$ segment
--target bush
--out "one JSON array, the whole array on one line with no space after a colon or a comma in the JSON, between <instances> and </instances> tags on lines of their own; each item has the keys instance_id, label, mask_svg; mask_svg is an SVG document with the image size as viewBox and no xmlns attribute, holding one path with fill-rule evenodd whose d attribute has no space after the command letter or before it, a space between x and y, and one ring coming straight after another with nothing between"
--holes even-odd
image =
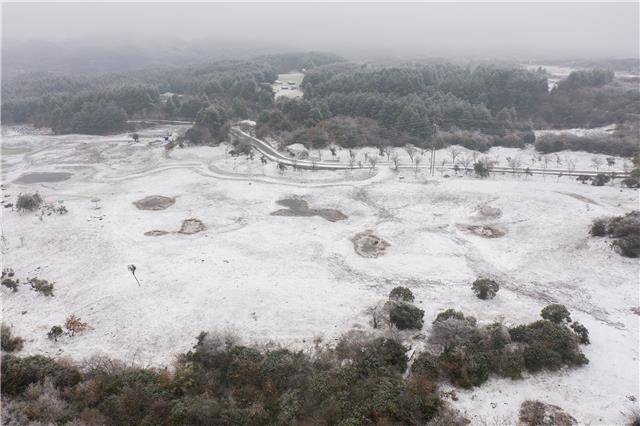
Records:
<instances>
[{"instance_id":1,"label":"bush","mask_svg":"<svg viewBox=\"0 0 640 426\"><path fill-rule=\"evenodd\" d=\"M399 286L392 289L389 295L389 299L401 301L406 302L414 302L414 296L411 290L406 287Z\"/></svg>"},{"instance_id":2,"label":"bush","mask_svg":"<svg viewBox=\"0 0 640 426\"><path fill-rule=\"evenodd\" d=\"M389 316L390 322L400 330L413 329L422 329L423 324L424 311L414 306L407 303L395 303L390 309Z\"/></svg>"},{"instance_id":3,"label":"bush","mask_svg":"<svg viewBox=\"0 0 640 426\"><path fill-rule=\"evenodd\" d=\"M47 280L35 278L27 278L27 281L31 288L37 292L42 293L43 295L52 297L53 295L54 284L47 281Z\"/></svg>"},{"instance_id":4,"label":"bush","mask_svg":"<svg viewBox=\"0 0 640 426\"><path fill-rule=\"evenodd\" d=\"M587 175L580 175L575 179L578 181L582 183L582 184L586 184L589 181L591 181L592 177Z\"/></svg>"},{"instance_id":5,"label":"bush","mask_svg":"<svg viewBox=\"0 0 640 426\"><path fill-rule=\"evenodd\" d=\"M519 412L519 420L523 426L539 426L543 425L564 426L572 426L578 424L575 418L574 418L565 412L559 407L554 405L546 404L539 401L527 400L521 404Z\"/></svg>"},{"instance_id":6,"label":"bush","mask_svg":"<svg viewBox=\"0 0 640 426\"><path fill-rule=\"evenodd\" d=\"M621 183L622 186L628 188L640 188L640 179L631 177L629 177L622 180Z\"/></svg>"},{"instance_id":7,"label":"bush","mask_svg":"<svg viewBox=\"0 0 640 426\"><path fill-rule=\"evenodd\" d=\"M452 382L456 385L467 389L481 384L488 380L491 370L490 360L488 354L462 347L458 347L452 350L445 351L441 357L440 363L442 369Z\"/></svg>"},{"instance_id":8,"label":"bush","mask_svg":"<svg viewBox=\"0 0 640 426\"><path fill-rule=\"evenodd\" d=\"M474 171L479 177L484 178L488 177L489 175L489 169L485 163L481 161L473 164L474 170Z\"/></svg>"},{"instance_id":9,"label":"bush","mask_svg":"<svg viewBox=\"0 0 640 426\"><path fill-rule=\"evenodd\" d=\"M1 388L2 394L15 396L24 392L29 385L41 382L47 377L51 378L56 387L72 386L78 383L81 379L79 371L74 367L59 363L52 359L44 356L38 355L21 358L10 355L4 355L2 358L1 369Z\"/></svg>"},{"instance_id":10,"label":"bush","mask_svg":"<svg viewBox=\"0 0 640 426\"><path fill-rule=\"evenodd\" d=\"M541 320L530 324L514 327L509 330L511 338L514 342L525 344L524 353L525 365L528 370L535 372L543 369L556 370L564 365L575 366L587 364L588 360L579 349L577 336L567 327L561 323L557 323L546 320Z\"/></svg>"},{"instance_id":11,"label":"bush","mask_svg":"<svg viewBox=\"0 0 640 426\"><path fill-rule=\"evenodd\" d=\"M607 235L607 223L605 220L601 219L596 219L593 223L590 230L590 235L598 237L602 237Z\"/></svg>"},{"instance_id":12,"label":"bush","mask_svg":"<svg viewBox=\"0 0 640 426\"><path fill-rule=\"evenodd\" d=\"M4 324L0 325L0 333L1 347L2 351L9 352L13 352L22 350L24 343L24 339L19 337L13 337L12 332L10 327Z\"/></svg>"},{"instance_id":13,"label":"bush","mask_svg":"<svg viewBox=\"0 0 640 426\"><path fill-rule=\"evenodd\" d=\"M472 288L477 297L483 300L493 299L499 290L499 284L493 280L484 278L486 279L478 279L472 284Z\"/></svg>"},{"instance_id":14,"label":"bush","mask_svg":"<svg viewBox=\"0 0 640 426\"><path fill-rule=\"evenodd\" d=\"M619 252L623 256L631 258L636 258L640 257L640 235L636 234L631 234L620 238L613 241L612 244Z\"/></svg>"},{"instance_id":15,"label":"bush","mask_svg":"<svg viewBox=\"0 0 640 426\"><path fill-rule=\"evenodd\" d=\"M51 328L51 329L47 334L48 339L53 340L57 343L57 339L63 335L63 331L62 327L56 325Z\"/></svg>"},{"instance_id":16,"label":"bush","mask_svg":"<svg viewBox=\"0 0 640 426\"><path fill-rule=\"evenodd\" d=\"M87 322L82 322L79 317L72 314L66 318L64 326L67 330L70 336L73 336L78 333L81 333L87 330L88 326Z\"/></svg>"},{"instance_id":17,"label":"bush","mask_svg":"<svg viewBox=\"0 0 640 426\"><path fill-rule=\"evenodd\" d=\"M439 313L435 318L434 323L441 321L445 321L452 318L459 320L468 320L471 324L475 326L476 322L475 318L471 317L467 317L461 312L450 308L444 311Z\"/></svg>"},{"instance_id":18,"label":"bush","mask_svg":"<svg viewBox=\"0 0 640 426\"><path fill-rule=\"evenodd\" d=\"M540 316L544 319L551 321L555 323L571 322L570 313L564 305L558 304L551 304L542 309Z\"/></svg>"},{"instance_id":19,"label":"bush","mask_svg":"<svg viewBox=\"0 0 640 426\"><path fill-rule=\"evenodd\" d=\"M579 343L584 344L590 344L589 335L588 329L583 325L576 321L571 324L570 328L576 333L578 337Z\"/></svg>"},{"instance_id":20,"label":"bush","mask_svg":"<svg viewBox=\"0 0 640 426\"><path fill-rule=\"evenodd\" d=\"M475 318L471 317L465 317L460 313L450 309L439 315L433 323L432 333L429 339L431 343L442 346L445 351L449 350L456 347L470 345L474 345L480 341L480 334L476 324ZM442 315L451 312L452 316L446 317ZM460 316L457 315L453 316L453 314L460 314Z\"/></svg>"},{"instance_id":21,"label":"bush","mask_svg":"<svg viewBox=\"0 0 640 426\"><path fill-rule=\"evenodd\" d=\"M2 286L4 286L10 288L13 292L17 292L19 281L20 280L16 280L6 277L8 278L3 278L1 282Z\"/></svg>"},{"instance_id":22,"label":"bush","mask_svg":"<svg viewBox=\"0 0 640 426\"><path fill-rule=\"evenodd\" d=\"M34 211L39 208L43 201L40 195L37 192L32 194L19 194L16 203L16 208L20 211Z\"/></svg>"},{"instance_id":23,"label":"bush","mask_svg":"<svg viewBox=\"0 0 640 426\"><path fill-rule=\"evenodd\" d=\"M434 355L428 352L421 352L416 358L413 363L411 367L411 374L416 375L420 375L425 376L433 380L437 380L439 377L439 365L438 358Z\"/></svg>"},{"instance_id":24,"label":"bush","mask_svg":"<svg viewBox=\"0 0 640 426\"><path fill-rule=\"evenodd\" d=\"M602 173L598 173L597 175L592 178L592 185L595 186L603 186L611 180L611 178L609 175Z\"/></svg>"},{"instance_id":25,"label":"bush","mask_svg":"<svg viewBox=\"0 0 640 426\"><path fill-rule=\"evenodd\" d=\"M367 342L359 353L356 354L353 360L356 365L364 369L368 374L375 370L383 368L389 368L399 373L403 373L407 367L408 358L406 355L408 348L401 344L397 339L385 338L380 337Z\"/></svg>"}]
</instances>

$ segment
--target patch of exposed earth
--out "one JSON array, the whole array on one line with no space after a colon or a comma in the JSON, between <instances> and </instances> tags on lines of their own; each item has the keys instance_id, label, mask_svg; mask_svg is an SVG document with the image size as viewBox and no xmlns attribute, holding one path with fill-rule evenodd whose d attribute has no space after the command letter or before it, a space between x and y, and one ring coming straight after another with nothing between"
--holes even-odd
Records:
<instances>
[{"instance_id":1,"label":"patch of exposed earth","mask_svg":"<svg viewBox=\"0 0 640 426\"><path fill-rule=\"evenodd\" d=\"M136 201L133 203L138 209L143 210L149 210L154 211L163 210L175 204L175 198L157 195L152 195Z\"/></svg>"},{"instance_id":2,"label":"patch of exposed earth","mask_svg":"<svg viewBox=\"0 0 640 426\"><path fill-rule=\"evenodd\" d=\"M270 214L274 216L286 216L305 217L318 216L330 222L334 222L347 219L349 217L339 210L324 208L320 209L316 208L310 208L308 202L300 198L288 198L277 201L278 204L287 208L276 210Z\"/></svg>"}]
</instances>

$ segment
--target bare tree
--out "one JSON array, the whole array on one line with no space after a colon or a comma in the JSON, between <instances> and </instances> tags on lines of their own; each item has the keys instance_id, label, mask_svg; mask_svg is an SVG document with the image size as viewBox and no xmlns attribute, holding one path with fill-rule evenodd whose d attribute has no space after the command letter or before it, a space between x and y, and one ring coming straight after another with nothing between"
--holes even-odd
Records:
<instances>
[{"instance_id":1,"label":"bare tree","mask_svg":"<svg viewBox=\"0 0 640 426\"><path fill-rule=\"evenodd\" d=\"M444 173L446 163L447 165L448 160L445 158L444 157L441 161L440 168L441 175L445 174Z\"/></svg>"},{"instance_id":2,"label":"bare tree","mask_svg":"<svg viewBox=\"0 0 640 426\"><path fill-rule=\"evenodd\" d=\"M518 170L521 165L521 161L519 157L506 157L508 166L511 168L513 174L516 175L518 172Z\"/></svg>"},{"instance_id":3,"label":"bare tree","mask_svg":"<svg viewBox=\"0 0 640 426\"><path fill-rule=\"evenodd\" d=\"M592 166L597 170L595 171L599 171L599 169L604 163L603 159L600 157L595 156L591 158L591 162Z\"/></svg>"},{"instance_id":4,"label":"bare tree","mask_svg":"<svg viewBox=\"0 0 640 426\"><path fill-rule=\"evenodd\" d=\"M374 155L367 157L367 160L370 166L370 172L371 174L376 167L378 161L378 157Z\"/></svg>"},{"instance_id":5,"label":"bare tree","mask_svg":"<svg viewBox=\"0 0 640 426\"><path fill-rule=\"evenodd\" d=\"M547 179L546 178L546 171L550 162L551 162L551 158L548 156L546 155L542 157L543 169L543 178Z\"/></svg>"},{"instance_id":6,"label":"bare tree","mask_svg":"<svg viewBox=\"0 0 640 426\"><path fill-rule=\"evenodd\" d=\"M423 157L419 155L414 158L414 171L417 175L419 165L422 161Z\"/></svg>"},{"instance_id":7,"label":"bare tree","mask_svg":"<svg viewBox=\"0 0 640 426\"><path fill-rule=\"evenodd\" d=\"M606 160L607 164L610 169L615 165L616 161L615 157L607 157Z\"/></svg>"},{"instance_id":8,"label":"bare tree","mask_svg":"<svg viewBox=\"0 0 640 426\"><path fill-rule=\"evenodd\" d=\"M336 160L335 159L337 155L337 149L335 145L330 145L329 148L331 154L334 160Z\"/></svg>"},{"instance_id":9,"label":"bare tree","mask_svg":"<svg viewBox=\"0 0 640 426\"><path fill-rule=\"evenodd\" d=\"M387 161L390 161L391 154L393 153L393 150L391 146L385 146L384 148L384 152L387 158Z\"/></svg>"},{"instance_id":10,"label":"bare tree","mask_svg":"<svg viewBox=\"0 0 640 426\"><path fill-rule=\"evenodd\" d=\"M356 158L356 153L352 150L350 148L349 153L349 166L351 170L353 170L355 166Z\"/></svg>"},{"instance_id":11,"label":"bare tree","mask_svg":"<svg viewBox=\"0 0 640 426\"><path fill-rule=\"evenodd\" d=\"M417 150L414 145L410 144L406 144L404 148L410 158L410 159L413 164L414 157L417 151Z\"/></svg>"},{"instance_id":12,"label":"bare tree","mask_svg":"<svg viewBox=\"0 0 640 426\"><path fill-rule=\"evenodd\" d=\"M576 168L576 163L575 159L569 158L565 158L565 159L567 171L570 173L574 172Z\"/></svg>"},{"instance_id":13,"label":"bare tree","mask_svg":"<svg viewBox=\"0 0 640 426\"><path fill-rule=\"evenodd\" d=\"M457 157L459 156L461 152L460 148L454 145L451 145L448 150L451 158L451 161L452 165L455 165Z\"/></svg>"},{"instance_id":14,"label":"bare tree","mask_svg":"<svg viewBox=\"0 0 640 426\"><path fill-rule=\"evenodd\" d=\"M467 174L470 169L470 166L474 163L474 159L471 155L467 154L466 154L461 157L461 161L460 161L463 166L465 170L465 174Z\"/></svg>"},{"instance_id":15,"label":"bare tree","mask_svg":"<svg viewBox=\"0 0 640 426\"><path fill-rule=\"evenodd\" d=\"M558 154L554 154L555 156L556 165L559 167L560 166L564 163L563 162L561 158Z\"/></svg>"},{"instance_id":16,"label":"bare tree","mask_svg":"<svg viewBox=\"0 0 640 426\"><path fill-rule=\"evenodd\" d=\"M394 170L397 171L399 167L399 156L397 152L393 152L392 157L391 155L391 160L394 166Z\"/></svg>"}]
</instances>

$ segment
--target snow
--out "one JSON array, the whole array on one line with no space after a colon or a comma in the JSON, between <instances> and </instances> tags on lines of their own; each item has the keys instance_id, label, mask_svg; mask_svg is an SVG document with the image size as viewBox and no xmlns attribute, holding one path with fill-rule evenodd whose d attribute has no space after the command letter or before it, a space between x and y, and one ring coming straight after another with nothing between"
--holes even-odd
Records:
<instances>
[{"instance_id":1,"label":"snow","mask_svg":"<svg viewBox=\"0 0 640 426\"><path fill-rule=\"evenodd\" d=\"M273 163L262 166L259 159L225 157L225 146L176 149L167 155L163 147L148 143L184 127L166 126L139 132L142 140L135 145L126 134L104 137L78 135L56 136L3 128L2 180L11 203L19 193L38 190L47 202L63 201L70 213L62 216L45 216L42 221L32 214L2 208L3 267L12 267L20 278L36 276L55 281L55 296L49 299L22 286L16 294L1 286L3 321L13 326L16 334L27 339L23 354L42 354L80 359L103 354L143 365L170 365L175 355L190 349L201 330L234 330L250 342L274 342L302 349L320 335L327 344L355 326L369 328L366 310L384 298L398 283L412 287L418 305L426 311L424 334L439 311L452 307L477 317L481 324L501 319L508 325L536 320L542 307L551 302L563 303L590 331L592 344L583 348L590 362L586 367L532 375L518 381L496 378L473 390L455 389L460 400L451 402L476 422L497 419L507 424L515 423L518 407L527 398L559 405L583 424L622 424L634 404L627 397L638 397L638 318L631 309L638 306L638 261L617 256L604 240L588 237L589 224L597 217L622 214L638 207L638 192L613 186L593 187L567 178L497 175L483 181L469 176L440 177L404 170L402 180L386 166L352 171L278 171ZM305 197L314 208L336 208L350 217L334 224L319 217L286 217L269 215L279 207L275 201L295 195ZM349 239L368 228L390 243L385 255L374 259L358 257ZM45 338L47 331L73 313L91 325L92 331L54 343ZM501 290L493 301L479 301L470 290L470 284L478 275L490 275L501 281ZM37 171L74 173L68 181L26 185L13 183L21 174ZM208 229L193 235L144 236L147 230L175 231L186 218L200 218ZM175 196L177 203L162 211L139 211L132 202L151 195ZM507 230L503 238L485 239L462 231L459 224L495 224ZM501 217L483 220L475 213L480 204L502 209ZM493 147L490 156L530 156L532 151ZM591 153L562 153L588 165ZM126 267L135 264L140 287Z\"/></svg>"},{"instance_id":2,"label":"snow","mask_svg":"<svg viewBox=\"0 0 640 426\"><path fill-rule=\"evenodd\" d=\"M302 98L303 93L300 87L304 78L304 74L299 72L292 72L285 74L279 74L278 79L272 86L276 99L280 97L297 98ZM294 85L288 84L290 82L294 83Z\"/></svg>"}]
</instances>

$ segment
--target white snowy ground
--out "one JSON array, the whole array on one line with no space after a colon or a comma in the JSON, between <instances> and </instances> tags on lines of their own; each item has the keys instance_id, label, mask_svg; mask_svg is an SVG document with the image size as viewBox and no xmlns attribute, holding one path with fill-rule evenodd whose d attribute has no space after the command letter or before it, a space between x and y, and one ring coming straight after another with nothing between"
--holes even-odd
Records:
<instances>
[{"instance_id":1,"label":"white snowy ground","mask_svg":"<svg viewBox=\"0 0 640 426\"><path fill-rule=\"evenodd\" d=\"M282 97L295 98L302 98L303 94L302 90L300 88L304 77L304 73L294 72L284 74L279 74L277 82L271 85L276 98ZM288 83L290 82L294 83L293 86Z\"/></svg>"},{"instance_id":2,"label":"white snowy ground","mask_svg":"<svg viewBox=\"0 0 640 426\"><path fill-rule=\"evenodd\" d=\"M49 298L23 287L16 294L1 286L3 322L12 325L16 334L27 339L23 353L82 358L102 354L145 365L170 365L175 354L189 350L201 330L235 330L248 341L280 343L302 348L321 335L326 343L354 327L369 328L366 309L386 297L390 289L399 284L411 286L420 307L426 311L424 335L438 312L452 306L489 323L501 318L509 325L537 320L541 308L551 302L563 303L590 331L592 344L583 348L590 362L586 367L533 375L517 381L494 378L472 391L457 390L459 401L452 402L477 424L514 424L521 401L534 398L560 406L584 424L622 424L634 404L627 397L638 397L638 318L631 309L638 306L638 262L615 254L605 240L589 238L587 229L595 217L622 214L638 207L638 192L613 186L595 187L567 179L499 176L481 180L470 177L428 177L405 170L403 181L384 166L371 175L365 169L351 172L277 172L272 163L263 168L257 158L249 168L244 160L225 159L223 147L177 149L167 156L160 144L150 143L171 129L161 128L141 132L142 142L132 145L126 135L108 137L25 135L3 128L2 167L5 201L14 201L18 193L38 190L48 202L63 201L70 213L42 218L2 208L3 267L12 267L20 278L36 276L55 281L55 297ZM338 208L350 218L333 224L319 217L288 217L268 215L279 207L275 201L292 195L305 196L312 207ZM370 260L355 255L350 238L368 228L391 243L386 255ZM90 323L92 331L54 343L45 338L47 331L73 313ZM470 283L481 274L499 278L502 287L494 301L480 301L470 290ZM22 174L37 171L67 171L75 175L64 182L19 185L13 181ZM184 218L201 218L208 230L192 235L144 236L149 229L177 230ZM174 196L177 203L163 211L139 211L131 202L150 195ZM503 238L486 239L463 232L458 224L496 224L508 231ZM501 218L482 219L475 209L484 204L503 210ZM126 267L136 264L139 287ZM589 158L589 153L570 153L575 156Z\"/></svg>"}]
</instances>

